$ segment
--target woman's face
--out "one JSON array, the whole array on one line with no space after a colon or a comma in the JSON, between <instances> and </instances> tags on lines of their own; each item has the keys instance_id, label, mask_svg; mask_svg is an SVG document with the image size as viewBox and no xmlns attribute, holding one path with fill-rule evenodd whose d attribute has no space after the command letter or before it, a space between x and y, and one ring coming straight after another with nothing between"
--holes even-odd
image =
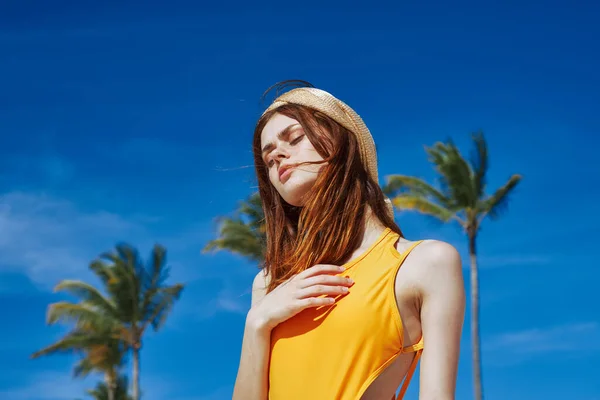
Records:
<instances>
[{"instance_id":1,"label":"woman's face","mask_svg":"<svg viewBox=\"0 0 600 400\"><path fill-rule=\"evenodd\" d=\"M299 122L292 118L276 113L269 120L261 132L261 143L262 157L268 169L269 180L286 202L294 206L302 206L304 202L304 196L312 187L316 180L318 171L325 164L314 164L294 166L300 162L323 161L321 155L317 152L305 133Z\"/></svg>"}]
</instances>

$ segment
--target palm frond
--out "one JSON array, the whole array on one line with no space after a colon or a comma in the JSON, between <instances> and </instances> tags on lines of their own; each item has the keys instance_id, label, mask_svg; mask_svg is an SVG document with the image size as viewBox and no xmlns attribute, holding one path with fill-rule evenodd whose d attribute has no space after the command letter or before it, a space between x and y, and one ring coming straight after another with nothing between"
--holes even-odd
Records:
<instances>
[{"instance_id":1,"label":"palm frond","mask_svg":"<svg viewBox=\"0 0 600 400\"><path fill-rule=\"evenodd\" d=\"M96 370L96 365L93 364L91 360L85 357L82 357L79 361L73 368L73 376L76 377L85 377L95 370Z\"/></svg>"},{"instance_id":2,"label":"palm frond","mask_svg":"<svg viewBox=\"0 0 600 400\"><path fill-rule=\"evenodd\" d=\"M168 277L169 272L166 263L166 250L163 246L155 245L152 251L148 271L141 276L143 291L143 297L139 307L143 315L147 314L146 309L148 308L159 291L164 282Z\"/></svg>"},{"instance_id":3,"label":"palm frond","mask_svg":"<svg viewBox=\"0 0 600 400\"><path fill-rule=\"evenodd\" d=\"M101 371L106 374L115 375L115 371L122 365L125 354L125 345L119 340L112 338L110 331L102 332L76 329L51 345L35 352L30 356L33 358L60 353L72 353L81 355L79 362L74 366L74 377L84 376L93 371Z\"/></svg>"},{"instance_id":4,"label":"palm frond","mask_svg":"<svg viewBox=\"0 0 600 400\"><path fill-rule=\"evenodd\" d=\"M511 191L515 188L522 178L518 173L509 178L508 182L497 190L494 194L481 201L478 205L477 209L480 215L480 219L488 215L493 219L498 219L507 208Z\"/></svg>"},{"instance_id":5,"label":"palm frond","mask_svg":"<svg viewBox=\"0 0 600 400\"><path fill-rule=\"evenodd\" d=\"M130 345L134 345L140 341L146 327L150 324L157 330L162 326L168 314L184 288L183 283L171 286L164 286L169 276L169 269L166 264L167 254L166 250L163 246L158 244L154 245L147 263L145 263L134 248L123 243L117 246L116 251L108 256L113 268L116 282L111 289L121 315L120 321L123 325L123 336Z\"/></svg>"},{"instance_id":6,"label":"palm frond","mask_svg":"<svg viewBox=\"0 0 600 400\"><path fill-rule=\"evenodd\" d=\"M238 254L255 262L261 263L265 256L264 252L266 248L266 231L265 218L262 201L259 193L255 192L249 196L246 200L240 202L238 208L232 217L219 217L217 220L218 226L218 234L217 238L208 242L201 251L204 253L225 250Z\"/></svg>"},{"instance_id":7,"label":"palm frond","mask_svg":"<svg viewBox=\"0 0 600 400\"><path fill-rule=\"evenodd\" d=\"M73 372L73 377L84 377L93 372L98 371L113 379L117 376L118 372L124 364L124 352L118 343L113 341L106 344L95 345L88 348L84 355L74 367Z\"/></svg>"},{"instance_id":8,"label":"palm frond","mask_svg":"<svg viewBox=\"0 0 600 400\"><path fill-rule=\"evenodd\" d=\"M166 273L168 268L166 266L167 252L165 247L159 244L155 244L152 250L150 260L149 283L148 287L155 287L166 278Z\"/></svg>"},{"instance_id":9,"label":"palm frond","mask_svg":"<svg viewBox=\"0 0 600 400\"><path fill-rule=\"evenodd\" d=\"M239 207L238 212L248 220L248 225L254 230L261 230L265 223L265 219L262 201L260 197L259 193L255 193L251 195L247 201L242 201Z\"/></svg>"},{"instance_id":10,"label":"palm frond","mask_svg":"<svg viewBox=\"0 0 600 400\"><path fill-rule=\"evenodd\" d=\"M130 322L135 323L141 320L142 316L142 311L139 307L143 289L144 282L148 279L146 270L138 251L131 245L123 243L116 246L117 253L121 262L116 265L126 278L122 287L123 294L126 296L124 299L126 303L130 303L129 308Z\"/></svg>"},{"instance_id":11,"label":"palm frond","mask_svg":"<svg viewBox=\"0 0 600 400\"><path fill-rule=\"evenodd\" d=\"M125 354L125 344L118 340L108 338L102 343L90 345L87 350L87 357L94 366L101 367L96 369L101 369L106 373L113 375L117 367L121 366L123 362Z\"/></svg>"},{"instance_id":12,"label":"palm frond","mask_svg":"<svg viewBox=\"0 0 600 400\"><path fill-rule=\"evenodd\" d=\"M91 262L89 266L90 270L92 270L96 276L98 276L101 281L105 287L109 287L116 282L116 277L114 273L114 269L109 265L101 259L98 259Z\"/></svg>"},{"instance_id":13,"label":"palm frond","mask_svg":"<svg viewBox=\"0 0 600 400\"><path fill-rule=\"evenodd\" d=\"M153 301L147 306L144 313L143 324L141 329L142 333L146 328L149 323L153 328L156 331L162 327L168 314L172 309L176 300L178 300L185 286L181 284L177 284L172 286L160 288L153 297Z\"/></svg>"},{"instance_id":14,"label":"palm frond","mask_svg":"<svg viewBox=\"0 0 600 400\"><path fill-rule=\"evenodd\" d=\"M68 334L54 343L33 353L30 358L38 358L42 356L51 355L57 353L61 353L82 352L90 345L91 339L86 335L81 332L73 332Z\"/></svg>"},{"instance_id":15,"label":"palm frond","mask_svg":"<svg viewBox=\"0 0 600 400\"><path fill-rule=\"evenodd\" d=\"M391 197L398 195L403 195L407 194L411 195L424 197L433 199L438 204L444 207L448 207L450 203L448 198L438 190L420 178L403 175L392 175L387 178L387 184L382 188L385 194Z\"/></svg>"},{"instance_id":16,"label":"palm frond","mask_svg":"<svg viewBox=\"0 0 600 400\"><path fill-rule=\"evenodd\" d=\"M447 143L436 142L432 147L426 147L426 151L429 157L429 161L433 163L437 172L439 173L439 180L445 197L452 200L451 208L470 207L476 206L477 197L475 193L473 181L474 174L470 166L462 156L458 149L450 139Z\"/></svg>"},{"instance_id":17,"label":"palm frond","mask_svg":"<svg viewBox=\"0 0 600 400\"><path fill-rule=\"evenodd\" d=\"M81 303L77 304L66 301L61 301L52 304L48 307L47 318L47 324L53 324L61 322L73 322L79 326L86 325L97 327L103 327L107 328L116 325L116 320L110 316L102 312L97 308L87 303Z\"/></svg>"},{"instance_id":18,"label":"palm frond","mask_svg":"<svg viewBox=\"0 0 600 400\"><path fill-rule=\"evenodd\" d=\"M218 238L207 243L202 252L207 252L225 250L235 253L248 258L256 262L261 262L264 258L264 253L266 246L266 238L264 232L258 229L254 229L249 225L240 219L226 218L222 218Z\"/></svg>"},{"instance_id":19,"label":"palm frond","mask_svg":"<svg viewBox=\"0 0 600 400\"><path fill-rule=\"evenodd\" d=\"M448 221L454 217L455 213L435 203L420 195L400 195L393 198L392 202L397 209L401 210L411 210L432 216L444 222Z\"/></svg>"},{"instance_id":20,"label":"palm frond","mask_svg":"<svg viewBox=\"0 0 600 400\"><path fill-rule=\"evenodd\" d=\"M122 323L132 324L141 319L141 313L138 307L143 289L143 282L148 279L147 273L136 249L131 245L124 243L120 243L115 246L115 250L111 253L106 253L102 256L110 263L115 279L115 283L110 287L110 291L120 313L120 319Z\"/></svg>"},{"instance_id":21,"label":"palm frond","mask_svg":"<svg viewBox=\"0 0 600 400\"><path fill-rule=\"evenodd\" d=\"M54 291L56 292L61 291L66 292L84 301L89 304L93 305L93 307L102 310L109 315L116 316L117 312L113 303L107 298L95 287L82 281L74 280L64 280L55 286Z\"/></svg>"},{"instance_id":22,"label":"palm frond","mask_svg":"<svg viewBox=\"0 0 600 400\"><path fill-rule=\"evenodd\" d=\"M472 167L474 174L473 180L475 193L478 199L484 195L486 184L486 177L488 166L488 160L487 145L482 131L472 134L472 139L475 145L475 149L472 155L471 160Z\"/></svg>"}]
</instances>

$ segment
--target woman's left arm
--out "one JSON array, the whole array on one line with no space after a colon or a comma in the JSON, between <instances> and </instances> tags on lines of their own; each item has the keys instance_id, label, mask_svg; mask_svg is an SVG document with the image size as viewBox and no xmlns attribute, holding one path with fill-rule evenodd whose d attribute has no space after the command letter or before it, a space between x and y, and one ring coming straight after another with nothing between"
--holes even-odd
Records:
<instances>
[{"instance_id":1,"label":"woman's left arm","mask_svg":"<svg viewBox=\"0 0 600 400\"><path fill-rule=\"evenodd\" d=\"M421 285L421 323L424 346L421 360L420 373L420 400L454 400L456 385L461 336L465 311L465 291L462 270L462 265L460 256L454 247L447 243L439 241L433 241L427 244L428 250L423 263L420 267L422 275Z\"/></svg>"}]
</instances>

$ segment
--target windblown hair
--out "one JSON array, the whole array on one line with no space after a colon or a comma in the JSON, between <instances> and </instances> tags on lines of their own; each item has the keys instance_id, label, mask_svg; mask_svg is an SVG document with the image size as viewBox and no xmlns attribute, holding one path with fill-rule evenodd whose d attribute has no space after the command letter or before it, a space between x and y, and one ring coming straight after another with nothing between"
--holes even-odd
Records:
<instances>
[{"instance_id":1,"label":"windblown hair","mask_svg":"<svg viewBox=\"0 0 600 400\"><path fill-rule=\"evenodd\" d=\"M271 291L290 277L312 266L325 263L340 265L348 261L354 251L359 247L365 229L366 205L370 206L372 212L385 226L402 235L400 228L386 212L385 197L378 183L371 179L360 158L358 140L354 134L321 112L304 106L286 104L265 114L258 122L255 128L253 142L253 151L260 195L263 203L267 239L264 266L270 279L267 291ZM305 204L301 207L296 207L285 202L270 181L268 175L268 168L261 155L261 134L265 125L276 112L297 120L302 127L307 137L324 160L315 183L305 197ZM303 164L313 164L321 162L307 162Z\"/></svg>"}]
</instances>

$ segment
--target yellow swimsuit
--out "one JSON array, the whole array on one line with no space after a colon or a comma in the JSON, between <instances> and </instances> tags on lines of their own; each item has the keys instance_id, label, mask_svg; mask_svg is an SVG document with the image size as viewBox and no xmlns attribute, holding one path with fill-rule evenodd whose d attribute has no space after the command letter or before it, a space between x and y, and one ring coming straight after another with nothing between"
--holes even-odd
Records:
<instances>
[{"instance_id":1,"label":"yellow swimsuit","mask_svg":"<svg viewBox=\"0 0 600 400\"><path fill-rule=\"evenodd\" d=\"M423 339L414 345L404 347L402 320L398 311L395 294L395 277L405 258L420 241L416 242L401 254L394 248L399 236L388 227L364 254L344 265L347 269L342 273L355 281L348 294L337 299L334 305L307 309L279 325L272 331L269 373L269 400L358 400L373 381L402 353L415 352L415 356L403 383L398 399L402 399L416 367L423 349Z\"/></svg>"}]
</instances>

